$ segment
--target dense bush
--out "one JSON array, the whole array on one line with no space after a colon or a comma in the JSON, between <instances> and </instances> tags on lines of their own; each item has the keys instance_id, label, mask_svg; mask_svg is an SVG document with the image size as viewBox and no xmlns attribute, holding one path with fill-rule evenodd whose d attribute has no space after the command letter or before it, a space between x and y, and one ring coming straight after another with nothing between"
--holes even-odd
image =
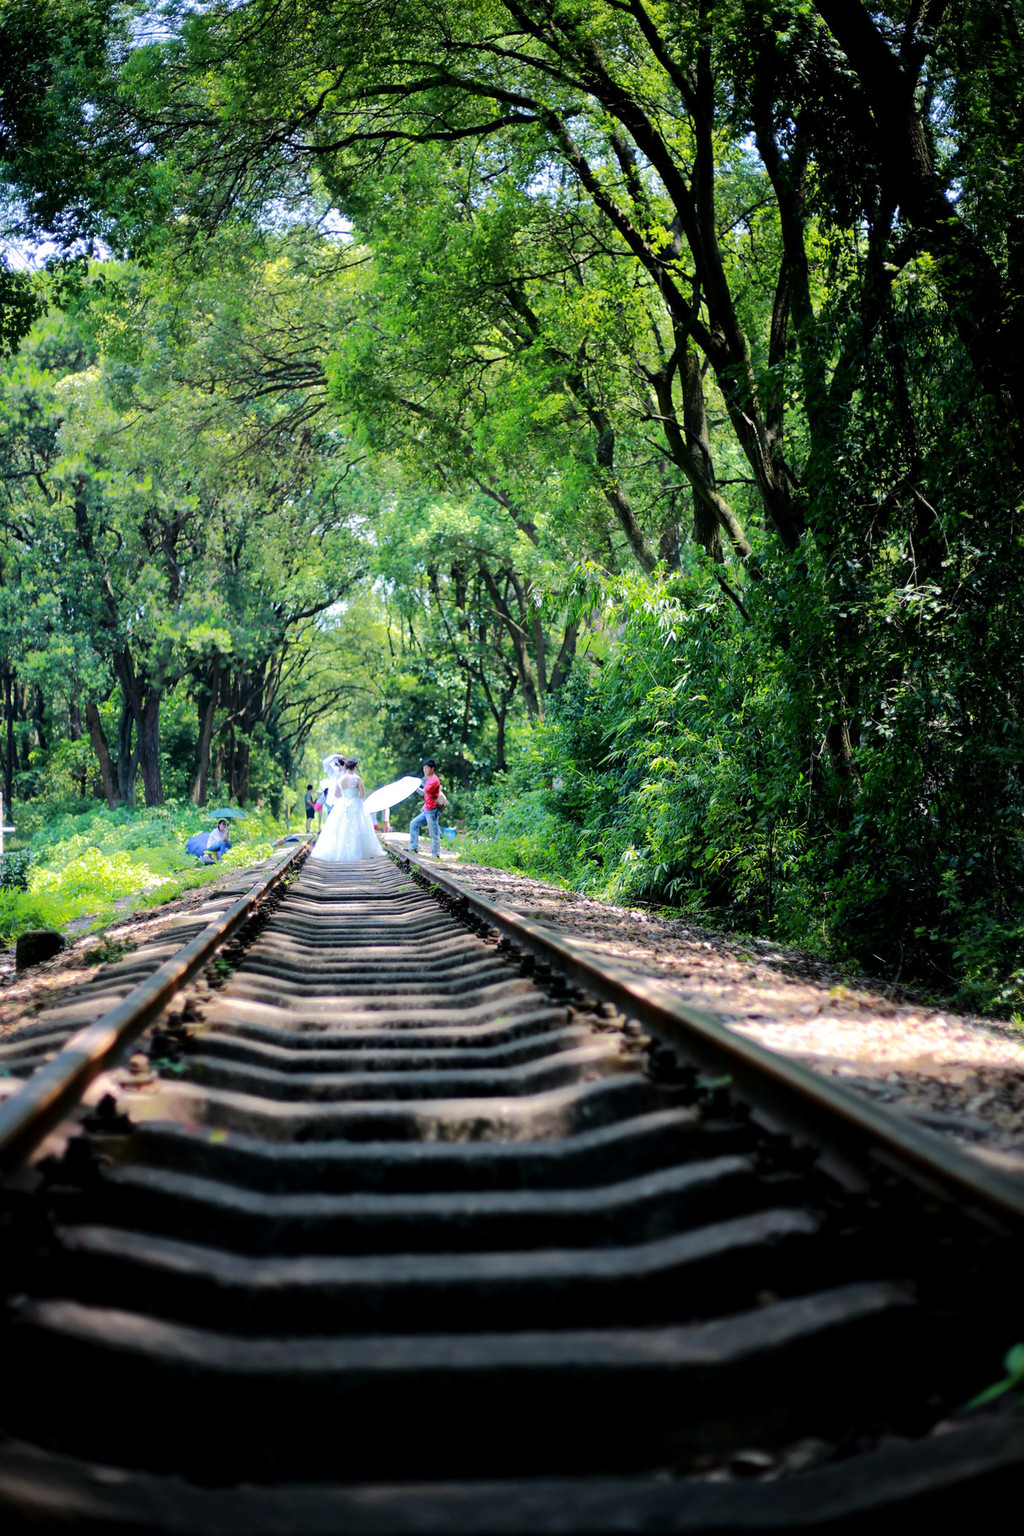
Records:
<instances>
[{"instance_id":1,"label":"dense bush","mask_svg":"<svg viewBox=\"0 0 1024 1536\"><path fill-rule=\"evenodd\" d=\"M484 855L628 900L646 899L813 945L990 1009L1019 1007L1024 926L1024 692L1018 618L1024 581L1024 250L1020 8L985 0L953 7L722 0L686 10L597 1L504 8L527 48L508 48L501 7L454 7L434 26L414 3L285 0L253 27L249 5L166 6L152 40L126 47L129 8L99 9L104 89L79 70L55 150L46 114L5 127L13 199L42 240L81 207L76 175L96 171L93 237L144 260L80 262L77 279L17 281L0 374L0 466L10 507L0 530L3 787L26 837L36 796L51 814L25 889L3 895L21 911L86 912L179 879L181 820L88 820L88 799L217 797L272 806L319 777L322 754L345 743L379 782L435 756ZM39 35L27 11L10 33L41 67L67 40ZM495 70L517 112L492 116Z\"/></svg>"},{"instance_id":2,"label":"dense bush","mask_svg":"<svg viewBox=\"0 0 1024 1536\"><path fill-rule=\"evenodd\" d=\"M509 776L473 801L469 854L622 900L654 901L803 944L825 946L856 964L955 990L965 1005L1006 1011L1024 1005L1024 924L1020 916L1023 811L1016 721L1002 691L998 713L984 714L984 683L963 675L964 642L947 643L958 618L935 605L931 666L898 674L891 652L899 645L875 613L876 645L862 655L861 706L864 717L848 763L829 754L830 705L806 685L820 639L800 612L792 571L767 570L748 623L697 576L620 588L618 640L600 669L579 662L547 725L521 736ZM928 593L907 596L915 626ZM779 644L779 617L790 603L785 644Z\"/></svg>"}]
</instances>

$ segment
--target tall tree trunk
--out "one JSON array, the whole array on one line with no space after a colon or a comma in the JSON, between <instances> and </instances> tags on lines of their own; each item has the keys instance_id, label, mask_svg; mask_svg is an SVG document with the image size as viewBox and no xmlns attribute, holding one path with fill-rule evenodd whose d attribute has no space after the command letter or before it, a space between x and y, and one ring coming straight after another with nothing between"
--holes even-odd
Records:
<instances>
[{"instance_id":1,"label":"tall tree trunk","mask_svg":"<svg viewBox=\"0 0 1024 1536\"><path fill-rule=\"evenodd\" d=\"M118 735L117 782L120 799L126 806L133 807L135 803L135 782L138 759L132 744L134 717L129 705L123 701L119 724Z\"/></svg>"},{"instance_id":2,"label":"tall tree trunk","mask_svg":"<svg viewBox=\"0 0 1024 1536\"><path fill-rule=\"evenodd\" d=\"M242 736L237 741L234 748L234 769L233 774L234 790L239 806L245 804L249 796L250 787L251 743L248 737Z\"/></svg>"},{"instance_id":3,"label":"tall tree trunk","mask_svg":"<svg viewBox=\"0 0 1024 1536\"><path fill-rule=\"evenodd\" d=\"M14 777L16 769L16 748L14 728L15 693L13 672L9 667L5 667L3 676L4 690L4 707L6 726L6 732L4 766L4 801L8 808L12 807L14 795Z\"/></svg>"},{"instance_id":4,"label":"tall tree trunk","mask_svg":"<svg viewBox=\"0 0 1024 1536\"><path fill-rule=\"evenodd\" d=\"M528 715L531 721L537 720L540 712L536 683L530 663L524 630L514 619L495 578L478 554L477 560L483 581L497 614L505 626L512 642L516 668Z\"/></svg>"},{"instance_id":5,"label":"tall tree trunk","mask_svg":"<svg viewBox=\"0 0 1024 1536\"><path fill-rule=\"evenodd\" d=\"M163 689L154 685L144 686L137 675L130 650L126 647L113 656L113 665L125 703L131 711L135 726L137 762L142 775L146 806L156 806L165 803L159 764L159 715Z\"/></svg>"},{"instance_id":6,"label":"tall tree trunk","mask_svg":"<svg viewBox=\"0 0 1024 1536\"><path fill-rule=\"evenodd\" d=\"M537 671L538 693L542 697L548 692L546 643L541 618L538 610L534 606L532 620L534 651Z\"/></svg>"},{"instance_id":7,"label":"tall tree trunk","mask_svg":"<svg viewBox=\"0 0 1024 1536\"><path fill-rule=\"evenodd\" d=\"M669 570L675 571L681 569L681 542L679 525L674 515L671 515L663 528L659 538L659 558Z\"/></svg>"},{"instance_id":8,"label":"tall tree trunk","mask_svg":"<svg viewBox=\"0 0 1024 1536\"><path fill-rule=\"evenodd\" d=\"M466 690L457 761L460 782L463 788L467 788L469 781L469 767L464 755L466 742L468 737L471 713L473 678L471 667L467 663L466 670Z\"/></svg>"},{"instance_id":9,"label":"tall tree trunk","mask_svg":"<svg viewBox=\"0 0 1024 1536\"><path fill-rule=\"evenodd\" d=\"M695 457L710 488L715 489L715 474L711 455L700 363L696 351L687 346L680 369L683 410L683 423L688 447ZM716 563L723 563L723 551L719 518L706 498L693 489L694 537Z\"/></svg>"},{"instance_id":10,"label":"tall tree trunk","mask_svg":"<svg viewBox=\"0 0 1024 1536\"><path fill-rule=\"evenodd\" d=\"M549 693L556 693L566 680L576 651L579 627L575 621L570 621L566 627L562 643L550 678Z\"/></svg>"},{"instance_id":11,"label":"tall tree trunk","mask_svg":"<svg viewBox=\"0 0 1024 1536\"><path fill-rule=\"evenodd\" d=\"M715 542L721 551L721 539L714 529L723 529L737 558L745 562L752 555L752 546L733 509L716 487L704 412L703 385L698 356L688 346L679 357L683 398L683 425L676 417L673 382L675 369L672 360L651 376L666 442L673 461L686 476L693 490L695 538L714 556Z\"/></svg>"},{"instance_id":12,"label":"tall tree trunk","mask_svg":"<svg viewBox=\"0 0 1024 1536\"><path fill-rule=\"evenodd\" d=\"M90 699L85 705L85 716L88 733L99 764L104 791L109 809L115 809L119 802L110 750L96 703Z\"/></svg>"},{"instance_id":13,"label":"tall tree trunk","mask_svg":"<svg viewBox=\"0 0 1024 1536\"><path fill-rule=\"evenodd\" d=\"M481 665L478 675L488 706L496 723L497 734L495 771L504 772L508 769L505 750L507 713L509 704L514 694L518 680L515 674L511 674L509 684L500 696L500 702L496 704L484 670Z\"/></svg>"},{"instance_id":14,"label":"tall tree trunk","mask_svg":"<svg viewBox=\"0 0 1024 1536\"><path fill-rule=\"evenodd\" d=\"M78 704L74 699L69 704L69 736L72 741L81 740L83 735L81 713Z\"/></svg>"},{"instance_id":15,"label":"tall tree trunk","mask_svg":"<svg viewBox=\"0 0 1024 1536\"><path fill-rule=\"evenodd\" d=\"M615 433L602 414L595 421L598 431L595 459L602 491L625 535L636 560L645 574L650 575L657 565L657 557L646 539L631 503L622 488L614 469Z\"/></svg>"},{"instance_id":16,"label":"tall tree trunk","mask_svg":"<svg viewBox=\"0 0 1024 1536\"><path fill-rule=\"evenodd\" d=\"M21 720L26 723L30 720L30 690L27 684L16 691L15 700L15 707ZM26 730L21 733L20 750L22 771L28 772L31 768L31 749L34 744L31 730Z\"/></svg>"},{"instance_id":17,"label":"tall tree trunk","mask_svg":"<svg viewBox=\"0 0 1024 1536\"><path fill-rule=\"evenodd\" d=\"M507 772L508 766L506 756L506 730L507 706L503 698L496 715L497 732L496 737L496 758L495 767L497 772Z\"/></svg>"},{"instance_id":18,"label":"tall tree trunk","mask_svg":"<svg viewBox=\"0 0 1024 1536\"><path fill-rule=\"evenodd\" d=\"M164 799L159 761L159 714L163 690L151 688L142 707L141 718L136 720L139 756L139 767L142 775L146 804L150 806L163 805Z\"/></svg>"},{"instance_id":19,"label":"tall tree trunk","mask_svg":"<svg viewBox=\"0 0 1024 1536\"><path fill-rule=\"evenodd\" d=\"M200 731L197 752L197 766L191 794L192 801L198 806L205 807L207 800L207 789L213 729L218 699L220 664L220 658L216 657L213 664L207 698L200 712Z\"/></svg>"},{"instance_id":20,"label":"tall tree trunk","mask_svg":"<svg viewBox=\"0 0 1024 1536\"><path fill-rule=\"evenodd\" d=\"M32 714L34 734L36 744L43 751L47 750L48 742L44 721L45 717L45 703L41 687L36 685L32 693Z\"/></svg>"},{"instance_id":21,"label":"tall tree trunk","mask_svg":"<svg viewBox=\"0 0 1024 1536\"><path fill-rule=\"evenodd\" d=\"M225 752L225 767L227 771L228 793L229 800L237 796L235 732L233 723L229 728Z\"/></svg>"}]
</instances>

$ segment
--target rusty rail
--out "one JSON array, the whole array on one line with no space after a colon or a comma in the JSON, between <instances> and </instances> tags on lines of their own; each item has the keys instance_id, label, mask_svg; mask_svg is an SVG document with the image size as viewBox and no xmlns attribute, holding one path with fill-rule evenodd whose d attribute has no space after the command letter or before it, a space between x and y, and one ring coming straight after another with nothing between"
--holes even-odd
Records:
<instances>
[{"instance_id":1,"label":"rusty rail","mask_svg":"<svg viewBox=\"0 0 1024 1536\"><path fill-rule=\"evenodd\" d=\"M100 1018L75 1033L49 1063L39 1068L17 1092L0 1104L0 1175L9 1174L21 1166L94 1081L166 1006L177 990L206 965L219 946L246 921L256 907L294 866L309 846L301 842L225 911Z\"/></svg>"},{"instance_id":2,"label":"rusty rail","mask_svg":"<svg viewBox=\"0 0 1024 1536\"><path fill-rule=\"evenodd\" d=\"M1019 1230L1024 1222L1024 1181L985 1165L935 1133L909 1123L825 1077L734 1032L711 1015L680 1000L664 982L591 958L529 918L497 905L456 880L436 864L428 865L406 850L388 849L389 854L421 880L445 892L460 908L512 938L519 947L606 1002L643 1023L655 1037L677 1049L698 1068L729 1080L730 1090L749 1105L759 1120L810 1143L854 1170L883 1165L987 1223Z\"/></svg>"}]
</instances>

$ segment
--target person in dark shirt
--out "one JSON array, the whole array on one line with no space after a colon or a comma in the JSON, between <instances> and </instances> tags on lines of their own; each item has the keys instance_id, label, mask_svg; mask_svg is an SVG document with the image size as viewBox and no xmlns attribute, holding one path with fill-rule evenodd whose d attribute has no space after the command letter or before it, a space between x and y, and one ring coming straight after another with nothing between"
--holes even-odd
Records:
<instances>
[{"instance_id":1,"label":"person in dark shirt","mask_svg":"<svg viewBox=\"0 0 1024 1536\"><path fill-rule=\"evenodd\" d=\"M306 823L306 834L310 833L313 821L315 817L315 804L312 784L307 784L305 794L304 800Z\"/></svg>"},{"instance_id":2,"label":"person in dark shirt","mask_svg":"<svg viewBox=\"0 0 1024 1536\"><path fill-rule=\"evenodd\" d=\"M411 821L409 832L410 840L409 844L410 852L414 853L418 852L419 832L424 825L429 828L431 841L431 853L434 858L440 858L440 838L438 797L441 792L441 784L436 772L435 760L427 759L423 764L424 780L422 786L424 797L424 809Z\"/></svg>"}]
</instances>

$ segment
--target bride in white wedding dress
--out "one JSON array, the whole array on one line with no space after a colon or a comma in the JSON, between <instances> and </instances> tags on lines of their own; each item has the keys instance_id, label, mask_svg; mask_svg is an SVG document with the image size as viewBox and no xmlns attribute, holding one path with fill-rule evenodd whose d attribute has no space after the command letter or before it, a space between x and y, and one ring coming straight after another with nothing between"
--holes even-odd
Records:
<instances>
[{"instance_id":1,"label":"bride in white wedding dress","mask_svg":"<svg viewBox=\"0 0 1024 1536\"><path fill-rule=\"evenodd\" d=\"M370 817L364 806L365 787L357 771L359 762L355 758L343 759L336 754L323 760L329 783L327 798L331 808L322 830L312 850L312 857L333 862L363 860L386 856L374 831Z\"/></svg>"}]
</instances>

